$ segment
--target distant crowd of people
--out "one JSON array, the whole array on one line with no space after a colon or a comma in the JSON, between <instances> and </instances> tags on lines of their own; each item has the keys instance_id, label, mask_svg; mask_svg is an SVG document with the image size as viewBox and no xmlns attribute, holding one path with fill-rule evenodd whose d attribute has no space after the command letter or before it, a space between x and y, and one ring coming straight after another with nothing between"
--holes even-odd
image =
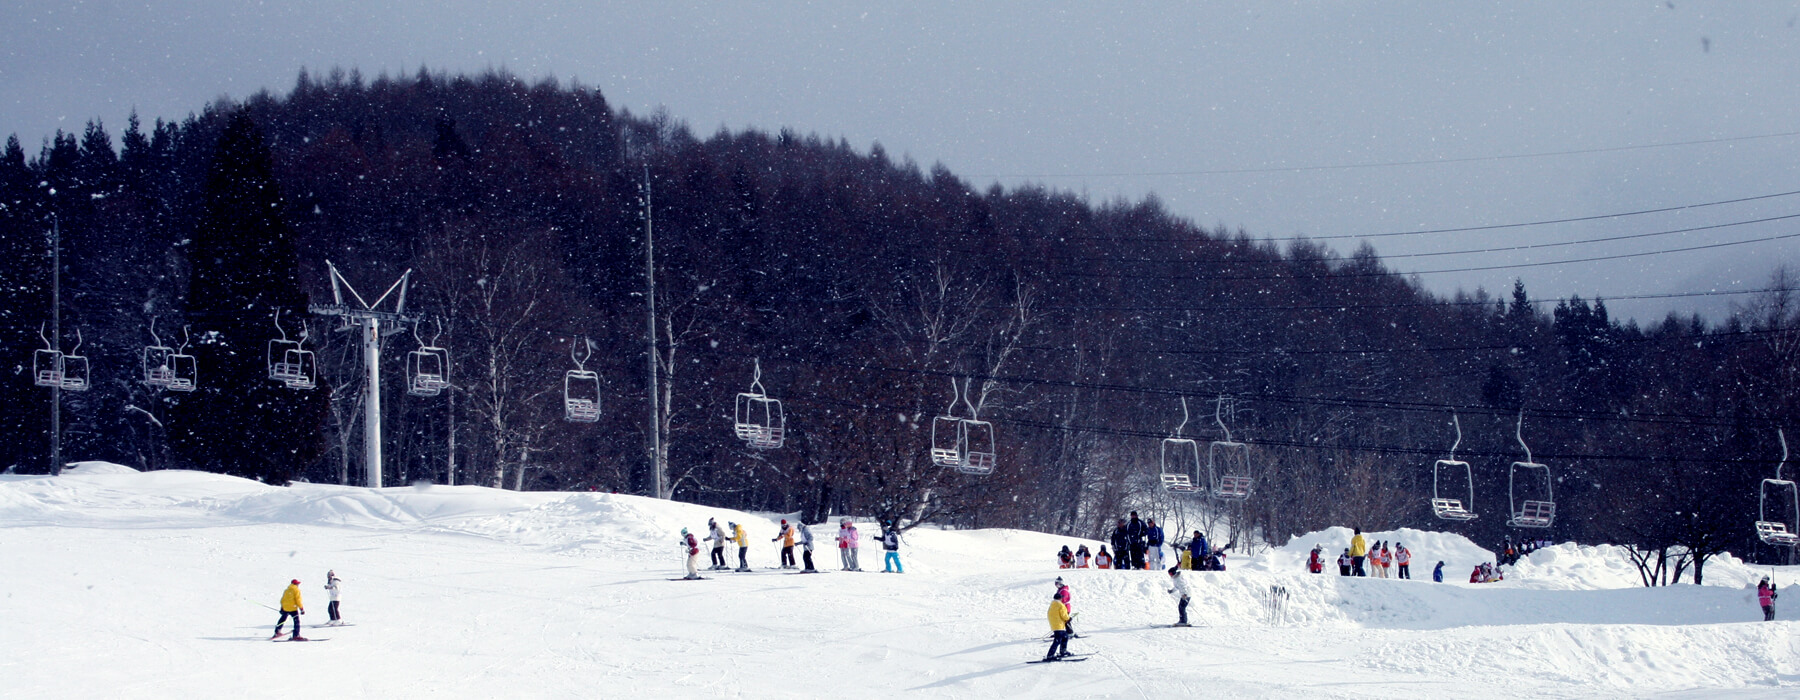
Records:
<instances>
[{"instance_id":1,"label":"distant crowd of people","mask_svg":"<svg viewBox=\"0 0 1800 700\"><path fill-rule=\"evenodd\" d=\"M1548 538L1527 539L1515 545L1508 536L1499 551L1499 564L1509 566L1516 564L1518 559L1539 549L1551 546L1551 542Z\"/></svg>"},{"instance_id":2,"label":"distant crowd of people","mask_svg":"<svg viewBox=\"0 0 1800 700\"><path fill-rule=\"evenodd\" d=\"M1101 569L1160 570L1165 566L1164 546L1167 542L1164 530L1152 519L1141 519L1135 510L1125 518L1119 518L1110 537L1110 545L1100 545L1097 553L1090 551L1085 543L1072 550L1066 544L1056 555L1059 568L1068 569L1097 568ZM1187 540L1173 543L1178 559L1177 567L1182 569L1224 571L1224 555L1235 543L1214 549L1200 530L1195 530Z\"/></svg>"},{"instance_id":3,"label":"distant crowd of people","mask_svg":"<svg viewBox=\"0 0 1800 700\"><path fill-rule=\"evenodd\" d=\"M711 565L708 571L752 572L748 562L749 538L742 524L728 522L723 528L713 519L708 520L708 536L699 539L686 528L681 529L678 543L686 557L686 580L701 580L698 559L702 542L711 542ZM779 544L779 569L797 569L794 553L797 544L803 551L804 568L799 573L816 573L813 560L814 538L811 528L803 522L781 519L780 530L771 541ZM836 540L843 571L861 571L859 557L862 536L852 520L846 517L840 519ZM879 540L884 551L884 573L904 573L899 555L900 529L894 522L884 522ZM735 568L728 565L725 551L728 543L737 544L738 563Z\"/></svg>"}]
</instances>

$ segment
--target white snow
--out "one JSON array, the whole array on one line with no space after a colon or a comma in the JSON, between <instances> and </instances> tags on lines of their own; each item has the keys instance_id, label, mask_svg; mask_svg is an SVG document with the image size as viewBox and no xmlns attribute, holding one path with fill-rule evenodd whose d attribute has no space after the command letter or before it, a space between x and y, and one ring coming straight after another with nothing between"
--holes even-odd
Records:
<instances>
[{"instance_id":1,"label":"white snow","mask_svg":"<svg viewBox=\"0 0 1800 700\"><path fill-rule=\"evenodd\" d=\"M1320 543L1332 561L1351 535L1341 527L1297 537L1285 547L1229 561L1229 572L1192 573L1194 629L1168 629L1175 613L1164 573L1055 569L1052 554L1073 539L1016 530L945 531L920 528L905 536L905 575L839 572L833 524L814 525L821 576L775 572L775 516L599 493L521 493L476 487L405 487L376 490L303 484L275 487L219 475L84 463L59 477L0 476L0 557L7 571L0 606L0 694L9 697L253 698L574 697L1010 697L1641 697L1668 693L1793 698L1800 687L1800 625L1764 622L1746 586L1770 572L1784 589L1800 583L1800 569L1751 568L1728 556L1707 565L1707 586L1638 587L1635 571L1616 548L1562 544L1531 555L1498 584L1466 584L1469 568L1493 555L1458 535L1408 530L1364 535L1407 544L1415 556L1414 582L1303 574L1305 553ZM744 523L752 539L752 573L708 572L708 581L683 582L675 534L682 526L702 531L708 518ZM308 625L325 622L325 570L344 578L347 627L308 629L321 644L267 642L283 586L297 577L308 600ZM1024 665L1047 648L1045 613L1058 574L1072 585L1083 664ZM1275 583L1292 592L1286 619L1271 626L1264 600ZM883 554L865 522L862 568L879 571ZM1431 565L1442 559L1448 583L1429 583Z\"/></svg>"}]
</instances>

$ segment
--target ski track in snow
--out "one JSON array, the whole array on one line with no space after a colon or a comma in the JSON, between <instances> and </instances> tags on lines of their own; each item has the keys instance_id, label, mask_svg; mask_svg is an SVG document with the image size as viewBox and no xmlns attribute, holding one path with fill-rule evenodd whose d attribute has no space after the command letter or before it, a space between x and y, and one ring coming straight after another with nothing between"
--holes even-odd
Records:
<instances>
[{"instance_id":1,"label":"ski track in snow","mask_svg":"<svg viewBox=\"0 0 1800 700\"><path fill-rule=\"evenodd\" d=\"M883 552L863 523L862 573L839 573L834 524L815 526L817 577L783 571L709 572L707 581L667 581L681 572L675 534L684 526L700 532L709 516L746 525L753 568L776 563L775 516L598 493L520 493L474 487L364 489L304 484L283 488L218 475L177 471L140 473L114 465L86 463L60 477L0 476L0 552L10 571L0 610L0 695L15 697L363 697L587 697L645 693L678 697L1137 697L1218 696L1345 698L1446 695L1477 697L1795 696L1800 690L1800 624L1762 622L1748 586L1770 571L1784 588L1800 583L1800 569L1752 567L1726 556L1707 565L1707 586L1638 587L1637 574L1617 548L1562 545L1539 551L1495 584L1429 583L1431 564L1444 559L1446 580L1459 581L1492 554L1453 534L1405 530L1365 535L1412 547L1420 582L1299 574L1314 543L1334 559L1351 532L1335 527L1249 557L1228 558L1229 572L1191 572L1193 628L1168 628L1176 615L1165 573L1054 569L1052 552L1079 540L1023 531L912 531L901 550L907 574L878 574ZM325 622L324 570L344 578L347 627L307 629L329 645L270 645L275 605L288 578L301 578L309 625ZM1073 587L1078 638L1070 648L1098 663L1026 665L1048 647L1044 613L1058 575ZM1286 616L1271 627L1264 597L1275 583L1292 592Z\"/></svg>"}]
</instances>

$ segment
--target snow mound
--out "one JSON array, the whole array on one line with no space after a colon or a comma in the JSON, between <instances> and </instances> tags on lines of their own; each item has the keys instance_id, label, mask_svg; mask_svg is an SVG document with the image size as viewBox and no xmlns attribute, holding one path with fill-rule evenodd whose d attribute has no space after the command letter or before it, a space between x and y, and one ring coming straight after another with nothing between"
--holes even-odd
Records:
<instances>
[{"instance_id":1,"label":"snow mound","mask_svg":"<svg viewBox=\"0 0 1800 700\"><path fill-rule=\"evenodd\" d=\"M123 465L101 461L85 461L69 464L61 474L78 476L108 474L132 474L139 473L139 470Z\"/></svg>"}]
</instances>

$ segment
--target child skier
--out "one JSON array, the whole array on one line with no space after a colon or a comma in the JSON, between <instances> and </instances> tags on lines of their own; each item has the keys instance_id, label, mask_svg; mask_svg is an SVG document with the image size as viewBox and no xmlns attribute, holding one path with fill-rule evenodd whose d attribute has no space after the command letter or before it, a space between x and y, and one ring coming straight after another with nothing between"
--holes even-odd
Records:
<instances>
[{"instance_id":1,"label":"child skier","mask_svg":"<svg viewBox=\"0 0 1800 700\"><path fill-rule=\"evenodd\" d=\"M898 526L890 522L886 527L882 536L882 544L884 552L884 572L893 573L904 573L898 553L900 543Z\"/></svg>"},{"instance_id":2,"label":"child skier","mask_svg":"<svg viewBox=\"0 0 1800 700\"><path fill-rule=\"evenodd\" d=\"M1443 568L1446 562L1439 561L1434 568L1432 576L1434 582L1440 583L1443 582Z\"/></svg>"},{"instance_id":3,"label":"child skier","mask_svg":"<svg viewBox=\"0 0 1800 700\"><path fill-rule=\"evenodd\" d=\"M1075 554L1075 562L1076 568L1089 568L1090 565L1091 555L1085 544L1079 546Z\"/></svg>"},{"instance_id":4,"label":"child skier","mask_svg":"<svg viewBox=\"0 0 1800 700\"><path fill-rule=\"evenodd\" d=\"M840 519L840 528L837 539L844 571L861 571L857 560L859 548L858 532L848 517Z\"/></svg>"},{"instance_id":5,"label":"child skier","mask_svg":"<svg viewBox=\"0 0 1800 700\"><path fill-rule=\"evenodd\" d=\"M1765 575L1757 586L1758 601L1764 612L1766 621L1773 621L1775 616L1774 601L1778 596L1775 586L1771 584Z\"/></svg>"},{"instance_id":6,"label":"child skier","mask_svg":"<svg viewBox=\"0 0 1800 700\"><path fill-rule=\"evenodd\" d=\"M1107 550L1105 545L1101 545L1099 552L1095 557L1096 568L1103 569L1107 569L1114 568L1114 558Z\"/></svg>"},{"instance_id":7,"label":"child skier","mask_svg":"<svg viewBox=\"0 0 1800 700\"><path fill-rule=\"evenodd\" d=\"M734 522L729 524L734 533L733 540L738 544L739 564L736 571L743 572L748 572L750 569L747 564L747 559L748 541L747 534L742 525Z\"/></svg>"},{"instance_id":8,"label":"child skier","mask_svg":"<svg viewBox=\"0 0 1800 700\"><path fill-rule=\"evenodd\" d=\"M300 618L304 611L299 579L293 579L285 590L281 598L280 608L280 617L271 640L275 640L281 637L283 624L292 616L294 629L288 641L308 641L300 636L301 628Z\"/></svg>"},{"instance_id":9,"label":"child skier","mask_svg":"<svg viewBox=\"0 0 1800 700\"><path fill-rule=\"evenodd\" d=\"M1068 632L1071 638L1078 637L1072 627L1072 594L1068 586L1064 583L1062 578L1058 577L1054 582L1056 589L1055 597L1062 602L1066 610L1070 612L1071 616L1071 621L1065 624L1065 628Z\"/></svg>"},{"instance_id":10,"label":"child skier","mask_svg":"<svg viewBox=\"0 0 1800 700\"><path fill-rule=\"evenodd\" d=\"M701 578L698 573L698 566L699 542L687 528L682 528L681 533L681 544L687 556L686 561L686 568L687 574L685 578L691 580Z\"/></svg>"},{"instance_id":11,"label":"child skier","mask_svg":"<svg viewBox=\"0 0 1800 700\"><path fill-rule=\"evenodd\" d=\"M1340 573L1340 576L1351 576L1352 559L1349 553L1349 549L1347 547L1340 556L1337 561Z\"/></svg>"},{"instance_id":12,"label":"child skier","mask_svg":"<svg viewBox=\"0 0 1800 700\"><path fill-rule=\"evenodd\" d=\"M1313 574L1321 574L1323 569L1322 554L1322 545L1317 545L1311 550L1307 564L1307 570Z\"/></svg>"},{"instance_id":13,"label":"child skier","mask_svg":"<svg viewBox=\"0 0 1800 700\"><path fill-rule=\"evenodd\" d=\"M804 568L801 573L817 573L814 564L812 555L814 548L814 539L809 526L802 521L797 524L803 551Z\"/></svg>"},{"instance_id":14,"label":"child skier","mask_svg":"<svg viewBox=\"0 0 1800 700\"><path fill-rule=\"evenodd\" d=\"M1052 643L1043 661L1054 661L1069 655L1067 648L1070 633L1068 626L1073 619L1064 603L1054 594L1047 614L1052 633Z\"/></svg>"},{"instance_id":15,"label":"child skier","mask_svg":"<svg viewBox=\"0 0 1800 700\"><path fill-rule=\"evenodd\" d=\"M1410 571L1409 566L1411 558L1411 552L1404 547L1403 543L1397 543L1394 554L1394 560L1398 567L1398 578L1403 579L1410 580Z\"/></svg>"},{"instance_id":16,"label":"child skier","mask_svg":"<svg viewBox=\"0 0 1800 700\"><path fill-rule=\"evenodd\" d=\"M724 552L725 543L728 538L724 530L712 519L708 521L709 535L704 539L713 543L711 550L711 564L708 570L723 570L727 568Z\"/></svg>"},{"instance_id":17,"label":"child skier","mask_svg":"<svg viewBox=\"0 0 1800 700\"><path fill-rule=\"evenodd\" d=\"M1075 567L1075 555L1065 544L1057 555L1059 568L1064 569L1070 569Z\"/></svg>"},{"instance_id":18,"label":"child skier","mask_svg":"<svg viewBox=\"0 0 1800 700\"><path fill-rule=\"evenodd\" d=\"M795 568L795 562L793 554L795 531L786 520L781 519L781 530L777 537L770 541L781 541L780 568L785 569Z\"/></svg>"},{"instance_id":19,"label":"child skier","mask_svg":"<svg viewBox=\"0 0 1800 700\"><path fill-rule=\"evenodd\" d=\"M1178 600L1178 612L1179 618L1175 626L1189 626L1186 612L1190 601L1190 590L1186 581L1181 576L1179 567L1171 567L1168 571L1171 581L1171 587L1167 591Z\"/></svg>"},{"instance_id":20,"label":"child skier","mask_svg":"<svg viewBox=\"0 0 1800 700\"><path fill-rule=\"evenodd\" d=\"M335 576L334 570L328 570L327 577L327 582L324 587L329 593L328 613L329 619L327 626L339 626L343 624L340 615L339 605L341 589L341 580Z\"/></svg>"}]
</instances>

